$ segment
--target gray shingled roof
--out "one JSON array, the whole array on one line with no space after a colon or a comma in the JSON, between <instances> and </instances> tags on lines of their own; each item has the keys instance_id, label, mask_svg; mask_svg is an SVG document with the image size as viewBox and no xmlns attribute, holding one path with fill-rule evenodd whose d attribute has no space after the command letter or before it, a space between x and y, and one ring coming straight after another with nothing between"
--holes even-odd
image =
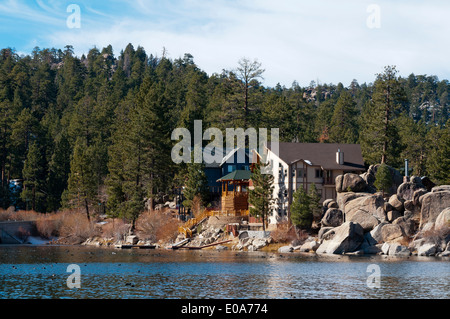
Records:
<instances>
[{"instance_id":1,"label":"gray shingled roof","mask_svg":"<svg viewBox=\"0 0 450 319\"><path fill-rule=\"evenodd\" d=\"M317 143L279 143L279 157L288 164L301 160L308 161L315 166L320 166L324 169L329 170L365 170L364 162L359 144L339 144ZM336 161L336 154L339 149L344 153L344 165L339 165ZM268 148L271 149L270 143L267 144Z\"/></svg>"}]
</instances>

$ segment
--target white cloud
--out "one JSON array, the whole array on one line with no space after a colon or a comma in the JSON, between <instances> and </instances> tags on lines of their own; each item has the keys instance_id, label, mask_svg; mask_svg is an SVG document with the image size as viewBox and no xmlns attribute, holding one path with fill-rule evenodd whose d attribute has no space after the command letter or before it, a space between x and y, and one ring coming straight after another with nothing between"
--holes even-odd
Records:
<instances>
[{"instance_id":1,"label":"white cloud","mask_svg":"<svg viewBox=\"0 0 450 319\"><path fill-rule=\"evenodd\" d=\"M62 47L67 44L72 44L78 54L85 53L94 46L101 47L111 44L117 53L129 43L143 46L149 54L160 54L164 46L172 58L177 58L188 52L193 55L197 64L208 73L234 68L241 57L257 58L266 70L264 83L272 87L278 82L289 87L295 79L302 85L307 85L310 81L319 79L323 83L342 83L348 86L354 77L361 83L374 81L375 73L382 72L384 66L395 64L403 76L413 73L437 74L440 78L449 78L450 70L446 61L450 47L444 36L450 31L450 23L445 14L450 7L447 2L429 1L425 4L417 1L400 2L376 1L352 1L244 0L214 0L210 1L190 0L167 1L155 0L143 0L128 2L113 0L112 4L125 6L123 12L113 12L93 7L87 2L82 13L82 29L59 28L44 36L49 42L48 46ZM381 29L369 29L366 24L368 15L367 6L373 2L378 3L381 9ZM52 10L52 1L45 3L38 1L45 12L39 14L47 16ZM8 0L7 3L18 4L17 0ZM35 11L29 10L28 16L33 15Z\"/></svg>"}]
</instances>

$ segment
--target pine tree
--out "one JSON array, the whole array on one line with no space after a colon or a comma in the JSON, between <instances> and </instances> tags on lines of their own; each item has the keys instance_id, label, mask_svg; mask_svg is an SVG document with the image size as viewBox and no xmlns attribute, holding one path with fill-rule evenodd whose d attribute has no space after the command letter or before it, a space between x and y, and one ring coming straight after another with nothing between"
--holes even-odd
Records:
<instances>
[{"instance_id":1,"label":"pine tree","mask_svg":"<svg viewBox=\"0 0 450 319\"><path fill-rule=\"evenodd\" d=\"M291 220L294 225L301 228L310 228L313 220L313 214L311 210L311 199L307 192L305 191L303 187L299 187L294 193L292 203L290 208Z\"/></svg>"},{"instance_id":2,"label":"pine tree","mask_svg":"<svg viewBox=\"0 0 450 319\"><path fill-rule=\"evenodd\" d=\"M436 183L442 185L450 185L450 119L443 128L433 127L427 135L427 139L426 139L428 151L427 152L426 169L429 177Z\"/></svg>"},{"instance_id":3,"label":"pine tree","mask_svg":"<svg viewBox=\"0 0 450 319\"><path fill-rule=\"evenodd\" d=\"M37 142L32 142L29 148L22 173L24 179L23 188L21 195L22 200L26 203L26 207L27 211L30 207L33 211L38 211L45 212L45 197L46 191L45 187L46 169L46 163L42 151ZM31 201L31 207L29 204Z\"/></svg>"},{"instance_id":4,"label":"pine tree","mask_svg":"<svg viewBox=\"0 0 450 319\"><path fill-rule=\"evenodd\" d=\"M273 185L274 177L270 174L263 174L262 170L265 166L261 164L256 164L252 173L252 180L254 188L249 191L249 198L248 200L250 208L250 214L253 216L261 217L263 224L263 229L265 230L269 215L272 210L272 206L274 202L273 193L274 186Z\"/></svg>"},{"instance_id":5,"label":"pine tree","mask_svg":"<svg viewBox=\"0 0 450 319\"><path fill-rule=\"evenodd\" d=\"M395 66L386 66L383 74L378 74L371 102L366 105L361 123L362 129L360 136L360 141L364 158L366 162L373 164L380 162L394 167L401 165L402 161L398 156L402 150L399 141L398 129L395 125L394 120L399 114L399 110L405 102L406 98L405 92L400 84Z\"/></svg>"},{"instance_id":6,"label":"pine tree","mask_svg":"<svg viewBox=\"0 0 450 319\"><path fill-rule=\"evenodd\" d=\"M312 183L310 188L308 194L310 206L310 210L312 215L313 220L318 221L320 219L322 212L321 204L320 203L321 197L315 184L316 183Z\"/></svg>"},{"instance_id":7,"label":"pine tree","mask_svg":"<svg viewBox=\"0 0 450 319\"><path fill-rule=\"evenodd\" d=\"M204 163L191 163L187 165L187 172L185 189L184 189L183 193L185 200L182 205L188 208L192 208L193 201L195 197L199 197L201 200L201 206L205 207L209 198L208 183L204 168Z\"/></svg>"},{"instance_id":8,"label":"pine tree","mask_svg":"<svg viewBox=\"0 0 450 319\"><path fill-rule=\"evenodd\" d=\"M343 91L338 100L334 109L333 115L331 119L331 125L329 131L329 141L332 143L346 143L351 144L355 143L358 139L358 130L356 118L357 113L356 108L356 104L353 99L349 92Z\"/></svg>"},{"instance_id":9,"label":"pine tree","mask_svg":"<svg viewBox=\"0 0 450 319\"><path fill-rule=\"evenodd\" d=\"M388 166L386 164L382 163L378 168L376 173L375 176L375 180L374 185L377 190L382 192L383 197L387 191L388 192L392 185L392 176Z\"/></svg>"},{"instance_id":10,"label":"pine tree","mask_svg":"<svg viewBox=\"0 0 450 319\"><path fill-rule=\"evenodd\" d=\"M78 138L75 144L70 165L70 173L68 178L67 201L66 206L78 208L84 207L86 213L87 219L90 220L90 206L97 202L97 198L98 187L96 178L92 168L93 158L92 149L88 147L86 143L82 138Z\"/></svg>"}]
</instances>

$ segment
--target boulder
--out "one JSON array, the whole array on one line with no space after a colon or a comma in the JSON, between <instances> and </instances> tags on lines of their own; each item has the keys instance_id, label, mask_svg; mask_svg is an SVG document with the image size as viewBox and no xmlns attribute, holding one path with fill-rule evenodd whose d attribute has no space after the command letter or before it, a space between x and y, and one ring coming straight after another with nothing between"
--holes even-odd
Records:
<instances>
[{"instance_id":1,"label":"boulder","mask_svg":"<svg viewBox=\"0 0 450 319\"><path fill-rule=\"evenodd\" d=\"M448 207L441 212L436 219L435 224L435 229L438 230L442 229L446 229L450 228L450 207Z\"/></svg>"},{"instance_id":2,"label":"boulder","mask_svg":"<svg viewBox=\"0 0 450 319\"><path fill-rule=\"evenodd\" d=\"M262 248L268 245L266 239L262 238L255 238L252 243L254 250L257 250Z\"/></svg>"},{"instance_id":3,"label":"boulder","mask_svg":"<svg viewBox=\"0 0 450 319\"><path fill-rule=\"evenodd\" d=\"M407 200L404 202L404 206L405 210L413 211L414 209L415 204L414 206L413 201L414 200Z\"/></svg>"},{"instance_id":4,"label":"boulder","mask_svg":"<svg viewBox=\"0 0 450 319\"><path fill-rule=\"evenodd\" d=\"M387 219L389 222L393 222L394 221L398 218L402 216L402 215L399 211L395 210L393 210L388 212L387 213Z\"/></svg>"},{"instance_id":5,"label":"boulder","mask_svg":"<svg viewBox=\"0 0 450 319\"><path fill-rule=\"evenodd\" d=\"M278 253L290 253L294 251L292 250L294 250L292 246L282 246L284 247L280 247L278 250Z\"/></svg>"},{"instance_id":6,"label":"boulder","mask_svg":"<svg viewBox=\"0 0 450 319\"><path fill-rule=\"evenodd\" d=\"M358 198L365 197L372 195L373 194L367 193L359 193L351 192L347 192L345 193L337 193L336 200L340 209L343 211L348 202Z\"/></svg>"},{"instance_id":7,"label":"boulder","mask_svg":"<svg viewBox=\"0 0 450 319\"><path fill-rule=\"evenodd\" d=\"M422 183L422 179L420 177L416 176L412 175L414 176L411 176L409 181L413 183L418 184L421 186L423 186Z\"/></svg>"},{"instance_id":8,"label":"boulder","mask_svg":"<svg viewBox=\"0 0 450 319\"><path fill-rule=\"evenodd\" d=\"M382 243L383 242L383 238L382 233L381 231L384 226L389 224L387 222L383 222L378 225L371 231L370 232L371 237L378 243Z\"/></svg>"},{"instance_id":9,"label":"boulder","mask_svg":"<svg viewBox=\"0 0 450 319\"><path fill-rule=\"evenodd\" d=\"M393 194L389 199L389 203L395 210L399 211L403 211L403 205L404 201L399 198L397 194Z\"/></svg>"},{"instance_id":10,"label":"boulder","mask_svg":"<svg viewBox=\"0 0 450 319\"><path fill-rule=\"evenodd\" d=\"M305 242L300 248L300 252L309 252L316 251L320 245L316 240L312 240L312 241Z\"/></svg>"},{"instance_id":11,"label":"boulder","mask_svg":"<svg viewBox=\"0 0 450 319\"><path fill-rule=\"evenodd\" d=\"M323 226L334 227L340 226L343 222L343 215L342 211L336 208L331 208L329 209L328 209L321 221L321 222Z\"/></svg>"},{"instance_id":12,"label":"boulder","mask_svg":"<svg viewBox=\"0 0 450 319\"><path fill-rule=\"evenodd\" d=\"M402 237L404 234L400 226L395 224L387 224L382 227L381 232L381 237L383 242L387 242Z\"/></svg>"},{"instance_id":13,"label":"boulder","mask_svg":"<svg viewBox=\"0 0 450 319\"><path fill-rule=\"evenodd\" d=\"M422 228L425 224L430 223L434 223L439 215L442 211L450 206L450 191L441 191L437 192L433 192L423 195L422 204L420 215L420 228Z\"/></svg>"},{"instance_id":14,"label":"boulder","mask_svg":"<svg viewBox=\"0 0 450 319\"><path fill-rule=\"evenodd\" d=\"M318 235L319 241L321 241L326 233L334 228L335 227L323 227L319 230Z\"/></svg>"},{"instance_id":15,"label":"boulder","mask_svg":"<svg viewBox=\"0 0 450 319\"><path fill-rule=\"evenodd\" d=\"M397 191L397 195L399 199L404 201L409 200L413 200L413 196L414 192L420 189L426 190L422 184L418 184L413 182L405 182L398 187Z\"/></svg>"},{"instance_id":16,"label":"boulder","mask_svg":"<svg viewBox=\"0 0 450 319\"><path fill-rule=\"evenodd\" d=\"M347 202L344 208L345 220L350 220L355 213L360 210L366 211L368 213L372 215L380 221L386 220L386 216L384 210L384 205L385 201L381 194L370 194L370 195L362 197L357 198Z\"/></svg>"},{"instance_id":17,"label":"boulder","mask_svg":"<svg viewBox=\"0 0 450 319\"><path fill-rule=\"evenodd\" d=\"M424 243L418 247L417 252L418 256L432 256L436 254L437 250L437 248L435 244L433 243Z\"/></svg>"},{"instance_id":18,"label":"boulder","mask_svg":"<svg viewBox=\"0 0 450 319\"><path fill-rule=\"evenodd\" d=\"M322 204L323 207L328 208L329 203L333 202L335 200L333 199L326 199Z\"/></svg>"},{"instance_id":19,"label":"boulder","mask_svg":"<svg viewBox=\"0 0 450 319\"><path fill-rule=\"evenodd\" d=\"M368 172L367 172L360 175L359 176L365 181L368 186L373 186L375 180L375 176L372 174Z\"/></svg>"},{"instance_id":20,"label":"boulder","mask_svg":"<svg viewBox=\"0 0 450 319\"><path fill-rule=\"evenodd\" d=\"M388 203L390 202L385 202L384 205L384 210L386 213L395 209L394 208L391 204Z\"/></svg>"},{"instance_id":21,"label":"boulder","mask_svg":"<svg viewBox=\"0 0 450 319\"><path fill-rule=\"evenodd\" d=\"M427 193L427 190L423 189L417 189L413 194L413 198L412 200L414 205L417 206L421 205L421 197Z\"/></svg>"},{"instance_id":22,"label":"boulder","mask_svg":"<svg viewBox=\"0 0 450 319\"><path fill-rule=\"evenodd\" d=\"M351 216L348 220L349 221L360 224L364 230L364 232L368 232L370 231L380 223L380 221L371 214L363 210L359 210L355 213Z\"/></svg>"},{"instance_id":23,"label":"boulder","mask_svg":"<svg viewBox=\"0 0 450 319\"><path fill-rule=\"evenodd\" d=\"M389 243L384 243L381 248L381 252L385 255L388 255L389 251L390 245Z\"/></svg>"},{"instance_id":24,"label":"boulder","mask_svg":"<svg viewBox=\"0 0 450 319\"><path fill-rule=\"evenodd\" d=\"M131 245L136 245L138 243L139 239L137 236L133 235L129 236L127 236L126 239L126 244Z\"/></svg>"},{"instance_id":25,"label":"boulder","mask_svg":"<svg viewBox=\"0 0 450 319\"><path fill-rule=\"evenodd\" d=\"M335 200L331 200L333 201L329 202L328 206L326 207L331 208L339 208L339 207L336 201Z\"/></svg>"},{"instance_id":26,"label":"boulder","mask_svg":"<svg viewBox=\"0 0 450 319\"><path fill-rule=\"evenodd\" d=\"M404 217L400 217L395 220L394 220L393 224L396 225L400 226L400 227L405 235L409 237L411 237L415 235L417 229L416 228L416 224L413 219L409 219L403 216Z\"/></svg>"},{"instance_id":27,"label":"boulder","mask_svg":"<svg viewBox=\"0 0 450 319\"><path fill-rule=\"evenodd\" d=\"M401 257L409 257L411 254L410 249L409 251L408 247L401 245L397 243L391 243L390 242L389 247L388 255L392 256Z\"/></svg>"},{"instance_id":28,"label":"boulder","mask_svg":"<svg viewBox=\"0 0 450 319\"><path fill-rule=\"evenodd\" d=\"M450 192L450 185L440 185L442 186L437 186L432 188L431 192L439 192L446 191Z\"/></svg>"},{"instance_id":29,"label":"boulder","mask_svg":"<svg viewBox=\"0 0 450 319\"><path fill-rule=\"evenodd\" d=\"M316 252L318 253L339 254L356 251L361 244L363 243L364 239L364 231L361 225L351 222L346 222L340 226L335 228L324 235L324 239L328 233L333 232L335 233L331 236L329 236L329 239L325 239L322 243L318 248Z\"/></svg>"},{"instance_id":30,"label":"boulder","mask_svg":"<svg viewBox=\"0 0 450 319\"><path fill-rule=\"evenodd\" d=\"M361 192L365 190L367 186L367 185L363 178L356 174L350 173L346 173L348 174L337 176L335 181L336 183L336 191L340 193L341 192Z\"/></svg>"}]
</instances>

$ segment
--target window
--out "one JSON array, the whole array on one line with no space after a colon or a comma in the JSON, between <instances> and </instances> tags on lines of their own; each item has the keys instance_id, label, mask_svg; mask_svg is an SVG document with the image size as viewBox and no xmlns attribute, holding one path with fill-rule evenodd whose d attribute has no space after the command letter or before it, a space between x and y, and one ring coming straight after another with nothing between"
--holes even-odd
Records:
<instances>
[{"instance_id":1,"label":"window","mask_svg":"<svg viewBox=\"0 0 450 319\"><path fill-rule=\"evenodd\" d=\"M315 177L318 178L323 178L323 171L320 169L316 169L315 172Z\"/></svg>"},{"instance_id":2,"label":"window","mask_svg":"<svg viewBox=\"0 0 450 319\"><path fill-rule=\"evenodd\" d=\"M304 178L308 177L306 175L306 170L303 168L299 168L297 173L297 177L300 178Z\"/></svg>"},{"instance_id":3,"label":"window","mask_svg":"<svg viewBox=\"0 0 450 319\"><path fill-rule=\"evenodd\" d=\"M227 170L228 173L231 173L236 170L236 165L228 165Z\"/></svg>"}]
</instances>

